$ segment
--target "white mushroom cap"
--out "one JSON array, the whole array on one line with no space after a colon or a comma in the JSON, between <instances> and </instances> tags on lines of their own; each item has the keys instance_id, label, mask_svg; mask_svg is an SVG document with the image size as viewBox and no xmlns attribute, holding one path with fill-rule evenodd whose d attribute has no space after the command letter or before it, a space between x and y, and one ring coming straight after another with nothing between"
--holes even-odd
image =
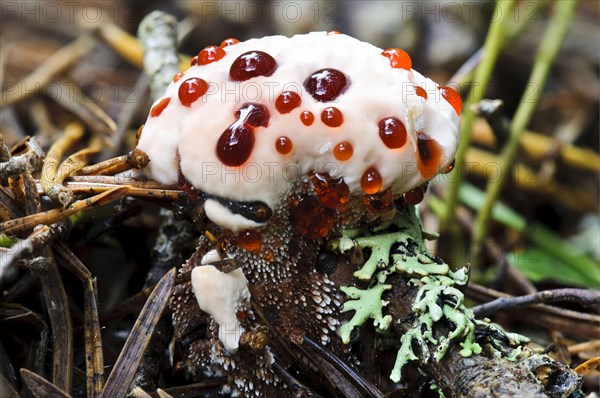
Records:
<instances>
[{"instance_id":1,"label":"white mushroom cap","mask_svg":"<svg viewBox=\"0 0 600 398\"><path fill-rule=\"evenodd\" d=\"M430 179L452 162L459 140L459 116L438 85L412 69L393 68L381 49L343 34L328 35L324 31L290 37L273 36L250 40L225 47L225 56L210 64L193 66L178 80L170 85L165 94L155 105L170 97L168 104L157 117L150 116L144 127L138 148L147 153L150 161L145 171L151 178L166 184L178 183L179 160L181 173L194 187L208 194L236 201L262 201L273 209L298 176L311 172L327 172L333 179L342 177L352 194L364 194L361 179L367 169L372 168L381 176L381 190L391 187L396 195L405 192ZM224 131L237 120L236 113L246 102L266 106L270 117L267 125L252 128L255 142L247 159L239 166L226 166L217 154L217 144ZM307 90L304 83L314 72L325 68L334 69L344 74L348 82L341 94L331 102L318 102ZM276 68L270 76L257 76L244 81L232 81L229 69L239 56L250 51L261 51L270 55L276 62ZM401 121L406 130L406 143L398 148L389 148L380 137L378 123L389 116ZM183 105L177 93L183 82L192 77L200 78L209 84L207 92L189 106ZM288 113L280 113L275 104L277 97L284 91L296 91L301 97L300 105ZM336 107L343 114L343 124L338 127L327 126L321 119L322 110L329 107ZM352 158L343 161L335 158L334 149L340 142L349 142L353 149ZM220 225L233 230L239 229L236 222L224 223L223 209L213 205L218 212L207 211L207 216ZM420 155L418 137L434 140L433 148L424 148L421 154L434 156L426 170ZM287 137L293 144L291 152L282 155L274 146L281 136ZM314 114L314 122L308 127L299 118L305 110ZM416 93L415 86L423 87L427 95L427 100Z\"/></svg>"}]
</instances>

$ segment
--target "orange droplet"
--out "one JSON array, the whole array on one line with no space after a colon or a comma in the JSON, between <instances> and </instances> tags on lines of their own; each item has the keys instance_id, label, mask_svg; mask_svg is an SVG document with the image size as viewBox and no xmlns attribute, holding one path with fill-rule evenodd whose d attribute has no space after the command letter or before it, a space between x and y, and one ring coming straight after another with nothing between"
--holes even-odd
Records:
<instances>
[{"instance_id":1,"label":"orange droplet","mask_svg":"<svg viewBox=\"0 0 600 398\"><path fill-rule=\"evenodd\" d=\"M203 49L198 55L198 65L206 65L219 60L223 58L226 54L222 47L215 46L208 46Z\"/></svg>"},{"instance_id":2,"label":"orange droplet","mask_svg":"<svg viewBox=\"0 0 600 398\"><path fill-rule=\"evenodd\" d=\"M313 188L317 196L323 205L329 208L335 209L347 202L350 193L349 188L345 183L343 178L333 179L328 174L314 173L311 177Z\"/></svg>"},{"instance_id":3,"label":"orange droplet","mask_svg":"<svg viewBox=\"0 0 600 398\"><path fill-rule=\"evenodd\" d=\"M348 160L352 157L353 153L353 147L351 143L346 141L345 141L338 144L334 147L333 152L335 158L340 161L344 161Z\"/></svg>"},{"instance_id":4,"label":"orange droplet","mask_svg":"<svg viewBox=\"0 0 600 398\"><path fill-rule=\"evenodd\" d=\"M261 250L262 246L262 235L260 232L253 230L244 230L237 234L234 239L234 243L244 249L252 252L256 252Z\"/></svg>"},{"instance_id":5,"label":"orange droplet","mask_svg":"<svg viewBox=\"0 0 600 398\"><path fill-rule=\"evenodd\" d=\"M293 148L293 144L291 140L287 137L283 136L277 138L275 145L277 151L281 154L287 154L291 152Z\"/></svg>"},{"instance_id":6,"label":"orange droplet","mask_svg":"<svg viewBox=\"0 0 600 398\"><path fill-rule=\"evenodd\" d=\"M223 40L220 45L221 49L222 48L229 46L234 45L240 42L238 39L234 38L230 38Z\"/></svg>"},{"instance_id":7,"label":"orange droplet","mask_svg":"<svg viewBox=\"0 0 600 398\"><path fill-rule=\"evenodd\" d=\"M417 134L418 164L419 170L425 179L429 179L435 176L438 172L441 166L442 150L438 142L433 139L425 133L420 130Z\"/></svg>"},{"instance_id":8,"label":"orange droplet","mask_svg":"<svg viewBox=\"0 0 600 398\"><path fill-rule=\"evenodd\" d=\"M328 31L326 35L337 35L342 34L338 31L334 30L330 31Z\"/></svg>"},{"instance_id":9,"label":"orange droplet","mask_svg":"<svg viewBox=\"0 0 600 398\"><path fill-rule=\"evenodd\" d=\"M321 115L321 119L324 124L330 127L340 127L343 123L343 117L342 112L338 109L334 107L327 107L322 111Z\"/></svg>"},{"instance_id":10,"label":"orange droplet","mask_svg":"<svg viewBox=\"0 0 600 398\"><path fill-rule=\"evenodd\" d=\"M382 186L382 178L378 170L373 167L369 167L363 174L361 178L361 187L364 192L371 195L379 192Z\"/></svg>"},{"instance_id":11,"label":"orange droplet","mask_svg":"<svg viewBox=\"0 0 600 398\"><path fill-rule=\"evenodd\" d=\"M333 227L334 217L334 210L327 208L317 199L313 197L304 197L291 204L290 209L290 221L298 233L309 239L319 239L325 237Z\"/></svg>"},{"instance_id":12,"label":"orange droplet","mask_svg":"<svg viewBox=\"0 0 600 398\"><path fill-rule=\"evenodd\" d=\"M412 62L410 57L405 51L398 48L390 48L383 51L382 55L388 58L392 68L398 68L403 69L410 70L412 66Z\"/></svg>"},{"instance_id":13,"label":"orange droplet","mask_svg":"<svg viewBox=\"0 0 600 398\"><path fill-rule=\"evenodd\" d=\"M314 115L309 111L303 111L300 116L300 118L303 124L307 126L309 126L313 124L314 120Z\"/></svg>"},{"instance_id":14,"label":"orange droplet","mask_svg":"<svg viewBox=\"0 0 600 398\"><path fill-rule=\"evenodd\" d=\"M174 75L173 80L173 82L176 82L181 79L182 76L183 78L184 73L182 72L178 72Z\"/></svg>"},{"instance_id":15,"label":"orange droplet","mask_svg":"<svg viewBox=\"0 0 600 398\"><path fill-rule=\"evenodd\" d=\"M268 248L263 251L263 255L264 259L268 262L273 262L275 258L275 253L270 249Z\"/></svg>"},{"instance_id":16,"label":"orange droplet","mask_svg":"<svg viewBox=\"0 0 600 398\"><path fill-rule=\"evenodd\" d=\"M454 109L457 114L460 114L462 109L462 100L460 96L452 87L446 86L439 86L442 95L446 100Z\"/></svg>"},{"instance_id":17,"label":"orange droplet","mask_svg":"<svg viewBox=\"0 0 600 398\"><path fill-rule=\"evenodd\" d=\"M156 105L151 108L150 112L150 116L152 117L156 117L160 115L170 102L170 98L162 98Z\"/></svg>"},{"instance_id":18,"label":"orange droplet","mask_svg":"<svg viewBox=\"0 0 600 398\"><path fill-rule=\"evenodd\" d=\"M455 160L453 160L450 164L446 166L446 167L442 172L442 174L446 174L451 172L455 167Z\"/></svg>"},{"instance_id":19,"label":"orange droplet","mask_svg":"<svg viewBox=\"0 0 600 398\"><path fill-rule=\"evenodd\" d=\"M423 87L419 86L414 86L416 94L426 100L427 100L428 96L426 91Z\"/></svg>"},{"instance_id":20,"label":"orange droplet","mask_svg":"<svg viewBox=\"0 0 600 398\"><path fill-rule=\"evenodd\" d=\"M291 91L287 91L280 94L277 98L275 102L276 109L282 114L286 114L290 112L301 104L301 97L295 92Z\"/></svg>"}]
</instances>

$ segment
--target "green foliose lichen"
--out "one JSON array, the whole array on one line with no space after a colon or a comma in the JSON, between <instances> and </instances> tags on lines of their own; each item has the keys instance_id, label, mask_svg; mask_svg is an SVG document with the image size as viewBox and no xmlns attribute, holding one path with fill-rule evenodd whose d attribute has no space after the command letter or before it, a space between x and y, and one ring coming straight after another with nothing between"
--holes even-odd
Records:
<instances>
[{"instance_id":1,"label":"green foliose lichen","mask_svg":"<svg viewBox=\"0 0 600 398\"><path fill-rule=\"evenodd\" d=\"M499 327L475 319L473 312L465 307L463 294L455 286L466 285L468 278L468 271L465 267L453 272L444 262L428 253L423 243L419 220L413 207L408 207L399 210L395 219L372 234L365 230L355 229L346 231L336 246L341 252L345 252L357 246L370 251L369 257L362 267L353 274L358 280L370 282L370 287L365 290L347 286L340 289L350 298L344 305L342 311L355 311L351 320L339 329L344 343L348 343L353 330L363 325L368 319L372 319L379 333L386 332L386 340L390 337L388 328L394 321L390 315L384 315L384 307L389 303L382 298L385 291L391 288L386 279L393 273L399 273L411 277L410 282L419 288L411 309L417 317L416 324L399 338L399 347L394 367L389 378L395 382L400 382L402 369L408 362L420 359L414 349L418 348L421 362L428 362L432 350L434 360L439 361L443 358L451 344L459 344L461 349L459 354L466 357L482 353L482 346L476 341L475 330L481 330L488 336L492 347L502 356L511 358L517 355L520 350L505 351L499 341L510 340ZM433 327L438 322L443 322L447 325L452 325L452 330L438 339L434 338ZM517 344L524 342L519 340Z\"/></svg>"}]
</instances>

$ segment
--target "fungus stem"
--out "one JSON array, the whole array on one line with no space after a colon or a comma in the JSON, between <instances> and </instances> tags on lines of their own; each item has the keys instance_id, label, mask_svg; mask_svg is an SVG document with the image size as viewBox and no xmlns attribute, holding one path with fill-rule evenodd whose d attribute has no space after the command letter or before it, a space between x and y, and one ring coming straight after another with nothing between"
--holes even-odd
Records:
<instances>
[{"instance_id":1,"label":"fungus stem","mask_svg":"<svg viewBox=\"0 0 600 398\"><path fill-rule=\"evenodd\" d=\"M510 134L509 139L500 157L499 169L505 171L510 169L518 149L521 137L535 109L540 97L549 71L553 61L559 50L574 12L576 1L562 1L556 3L554 12L548 24L547 30L537 52L533 69L527 87L532 87L536 90L526 90L522 97L510 127ZM476 248L484 241L489 229L492 209L500 194L508 173L499 173L497 180L489 181L485 201L477 216L474 227L474 242Z\"/></svg>"}]
</instances>

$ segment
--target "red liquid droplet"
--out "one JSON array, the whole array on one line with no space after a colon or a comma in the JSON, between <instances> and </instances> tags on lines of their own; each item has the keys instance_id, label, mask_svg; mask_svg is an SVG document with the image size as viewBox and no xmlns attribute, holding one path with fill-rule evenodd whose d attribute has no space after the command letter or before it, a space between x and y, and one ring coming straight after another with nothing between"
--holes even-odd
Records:
<instances>
[{"instance_id":1,"label":"red liquid droplet","mask_svg":"<svg viewBox=\"0 0 600 398\"><path fill-rule=\"evenodd\" d=\"M324 124L330 127L340 127L343 123L343 117L342 112L338 109L334 107L328 107L323 110L321 114L321 119Z\"/></svg>"},{"instance_id":2,"label":"red liquid droplet","mask_svg":"<svg viewBox=\"0 0 600 398\"><path fill-rule=\"evenodd\" d=\"M290 112L301 104L301 97L295 92L291 91L287 91L280 94L277 98L275 102L276 109L282 114L286 114Z\"/></svg>"},{"instance_id":3,"label":"red liquid droplet","mask_svg":"<svg viewBox=\"0 0 600 398\"><path fill-rule=\"evenodd\" d=\"M284 155L290 153L293 148L293 143L288 137L282 136L278 138L277 139L275 145L277 152Z\"/></svg>"},{"instance_id":4,"label":"red liquid droplet","mask_svg":"<svg viewBox=\"0 0 600 398\"><path fill-rule=\"evenodd\" d=\"M174 75L173 80L173 82L176 82L181 79L184 75L184 73L182 72L178 72Z\"/></svg>"},{"instance_id":5,"label":"red liquid droplet","mask_svg":"<svg viewBox=\"0 0 600 398\"><path fill-rule=\"evenodd\" d=\"M333 227L333 222L334 210L327 208L318 200L312 197L304 197L290 206L290 221L298 233L309 239L317 239L325 237Z\"/></svg>"},{"instance_id":6,"label":"red liquid droplet","mask_svg":"<svg viewBox=\"0 0 600 398\"><path fill-rule=\"evenodd\" d=\"M219 60L223 58L227 54L221 47L215 46L208 46L203 49L198 55L198 65L206 65Z\"/></svg>"},{"instance_id":7,"label":"red liquid droplet","mask_svg":"<svg viewBox=\"0 0 600 398\"><path fill-rule=\"evenodd\" d=\"M442 86L438 88L440 89L442 95L446 100L454 109L457 114L460 114L462 109L462 100L460 96L452 87L446 86Z\"/></svg>"},{"instance_id":8,"label":"red liquid droplet","mask_svg":"<svg viewBox=\"0 0 600 398\"><path fill-rule=\"evenodd\" d=\"M395 149L400 148L406 143L406 139L407 135L405 126L400 120L394 117L386 117L388 118L381 119L378 124L379 130L379 135L381 139L386 146L391 149Z\"/></svg>"},{"instance_id":9,"label":"red liquid droplet","mask_svg":"<svg viewBox=\"0 0 600 398\"><path fill-rule=\"evenodd\" d=\"M345 89L347 85L347 80L345 75L336 69L326 68L317 71L307 78L304 84L304 86L308 93L315 99L320 102L325 102L332 101L338 97Z\"/></svg>"},{"instance_id":10,"label":"red liquid droplet","mask_svg":"<svg viewBox=\"0 0 600 398\"><path fill-rule=\"evenodd\" d=\"M333 179L327 174L314 173L311 177L313 188L317 196L323 205L328 208L334 209L346 203L350 193L349 188L344 182L343 178Z\"/></svg>"},{"instance_id":11,"label":"red liquid droplet","mask_svg":"<svg viewBox=\"0 0 600 398\"><path fill-rule=\"evenodd\" d=\"M240 42L238 39L234 38L230 38L223 40L220 45L221 49L222 48L229 46L234 45Z\"/></svg>"},{"instance_id":12,"label":"red liquid droplet","mask_svg":"<svg viewBox=\"0 0 600 398\"><path fill-rule=\"evenodd\" d=\"M309 126L313 124L314 120L314 115L309 111L303 111L300 116L300 118L303 124L307 126Z\"/></svg>"},{"instance_id":13,"label":"red liquid droplet","mask_svg":"<svg viewBox=\"0 0 600 398\"><path fill-rule=\"evenodd\" d=\"M365 171L361 178L361 187L364 192L371 195L379 192L382 186L382 178L378 170L373 167L371 167Z\"/></svg>"},{"instance_id":14,"label":"red liquid droplet","mask_svg":"<svg viewBox=\"0 0 600 398\"><path fill-rule=\"evenodd\" d=\"M353 147L351 143L346 141L340 143L334 147L333 152L335 158L340 161L344 161L348 160L352 157L353 153Z\"/></svg>"},{"instance_id":15,"label":"red liquid droplet","mask_svg":"<svg viewBox=\"0 0 600 398\"><path fill-rule=\"evenodd\" d=\"M219 138L216 149L217 155L221 162L228 166L240 166L245 163L252 153L255 139L252 127L245 124L236 122L225 130Z\"/></svg>"},{"instance_id":16,"label":"red liquid droplet","mask_svg":"<svg viewBox=\"0 0 600 398\"><path fill-rule=\"evenodd\" d=\"M427 100L428 96L426 90L423 88L419 86L415 86L415 91L417 95Z\"/></svg>"},{"instance_id":17,"label":"red liquid droplet","mask_svg":"<svg viewBox=\"0 0 600 398\"><path fill-rule=\"evenodd\" d=\"M206 93L208 89L208 85L205 80L198 78L194 77L184 81L180 86L178 92L178 96L182 104L189 107L195 101Z\"/></svg>"},{"instance_id":18,"label":"red liquid droplet","mask_svg":"<svg viewBox=\"0 0 600 398\"><path fill-rule=\"evenodd\" d=\"M239 122L246 124L252 127L260 127L258 126L266 127L270 119L270 115L267 109L264 105L253 103L245 103L235 114Z\"/></svg>"},{"instance_id":19,"label":"red liquid droplet","mask_svg":"<svg viewBox=\"0 0 600 398\"><path fill-rule=\"evenodd\" d=\"M244 249L252 252L256 252L261 250L262 246L262 235L260 232L253 230L245 230L237 234L234 239L234 243Z\"/></svg>"},{"instance_id":20,"label":"red liquid droplet","mask_svg":"<svg viewBox=\"0 0 600 398\"><path fill-rule=\"evenodd\" d=\"M190 64L190 66L196 66L198 63L198 56L194 56L191 61Z\"/></svg>"},{"instance_id":21,"label":"red liquid droplet","mask_svg":"<svg viewBox=\"0 0 600 398\"><path fill-rule=\"evenodd\" d=\"M391 188L389 188L384 191L376 194L370 195L366 195L363 200L363 203L370 209L377 212L389 209L393 206L393 194Z\"/></svg>"},{"instance_id":22,"label":"red liquid droplet","mask_svg":"<svg viewBox=\"0 0 600 398\"><path fill-rule=\"evenodd\" d=\"M276 68L277 64L273 57L266 53L261 51L250 51L239 56L232 64L230 70L230 77L235 81L245 81L258 76L268 76L272 75Z\"/></svg>"},{"instance_id":23,"label":"red liquid droplet","mask_svg":"<svg viewBox=\"0 0 600 398\"><path fill-rule=\"evenodd\" d=\"M419 161L419 170L425 179L429 179L435 176L438 172L441 166L442 151L440 146L437 141L436 141L423 132L417 132L417 145Z\"/></svg>"},{"instance_id":24,"label":"red liquid droplet","mask_svg":"<svg viewBox=\"0 0 600 398\"><path fill-rule=\"evenodd\" d=\"M150 116L152 117L156 117L160 115L165 108L166 108L170 101L170 98L163 98L160 102L150 109Z\"/></svg>"},{"instance_id":25,"label":"red liquid droplet","mask_svg":"<svg viewBox=\"0 0 600 398\"><path fill-rule=\"evenodd\" d=\"M420 186L417 187L404 193L403 196L405 202L410 205L416 205L420 203L421 203L424 198L425 190Z\"/></svg>"},{"instance_id":26,"label":"red liquid droplet","mask_svg":"<svg viewBox=\"0 0 600 398\"><path fill-rule=\"evenodd\" d=\"M410 56L404 51L400 49L396 48L390 48L383 51L382 55L388 58L392 68L398 68L403 69L410 70L412 66L412 62Z\"/></svg>"},{"instance_id":27,"label":"red liquid droplet","mask_svg":"<svg viewBox=\"0 0 600 398\"><path fill-rule=\"evenodd\" d=\"M262 126L267 127L269 119L269 113L267 109L264 105L252 103L245 103L235 114L237 120L224 131L218 141L216 150L217 156L225 165L232 166L240 166L247 161L251 154L255 143L254 128Z\"/></svg>"},{"instance_id":28,"label":"red liquid droplet","mask_svg":"<svg viewBox=\"0 0 600 398\"><path fill-rule=\"evenodd\" d=\"M246 314L245 312L240 310L236 312L236 319L240 322L244 320L246 316Z\"/></svg>"}]
</instances>

